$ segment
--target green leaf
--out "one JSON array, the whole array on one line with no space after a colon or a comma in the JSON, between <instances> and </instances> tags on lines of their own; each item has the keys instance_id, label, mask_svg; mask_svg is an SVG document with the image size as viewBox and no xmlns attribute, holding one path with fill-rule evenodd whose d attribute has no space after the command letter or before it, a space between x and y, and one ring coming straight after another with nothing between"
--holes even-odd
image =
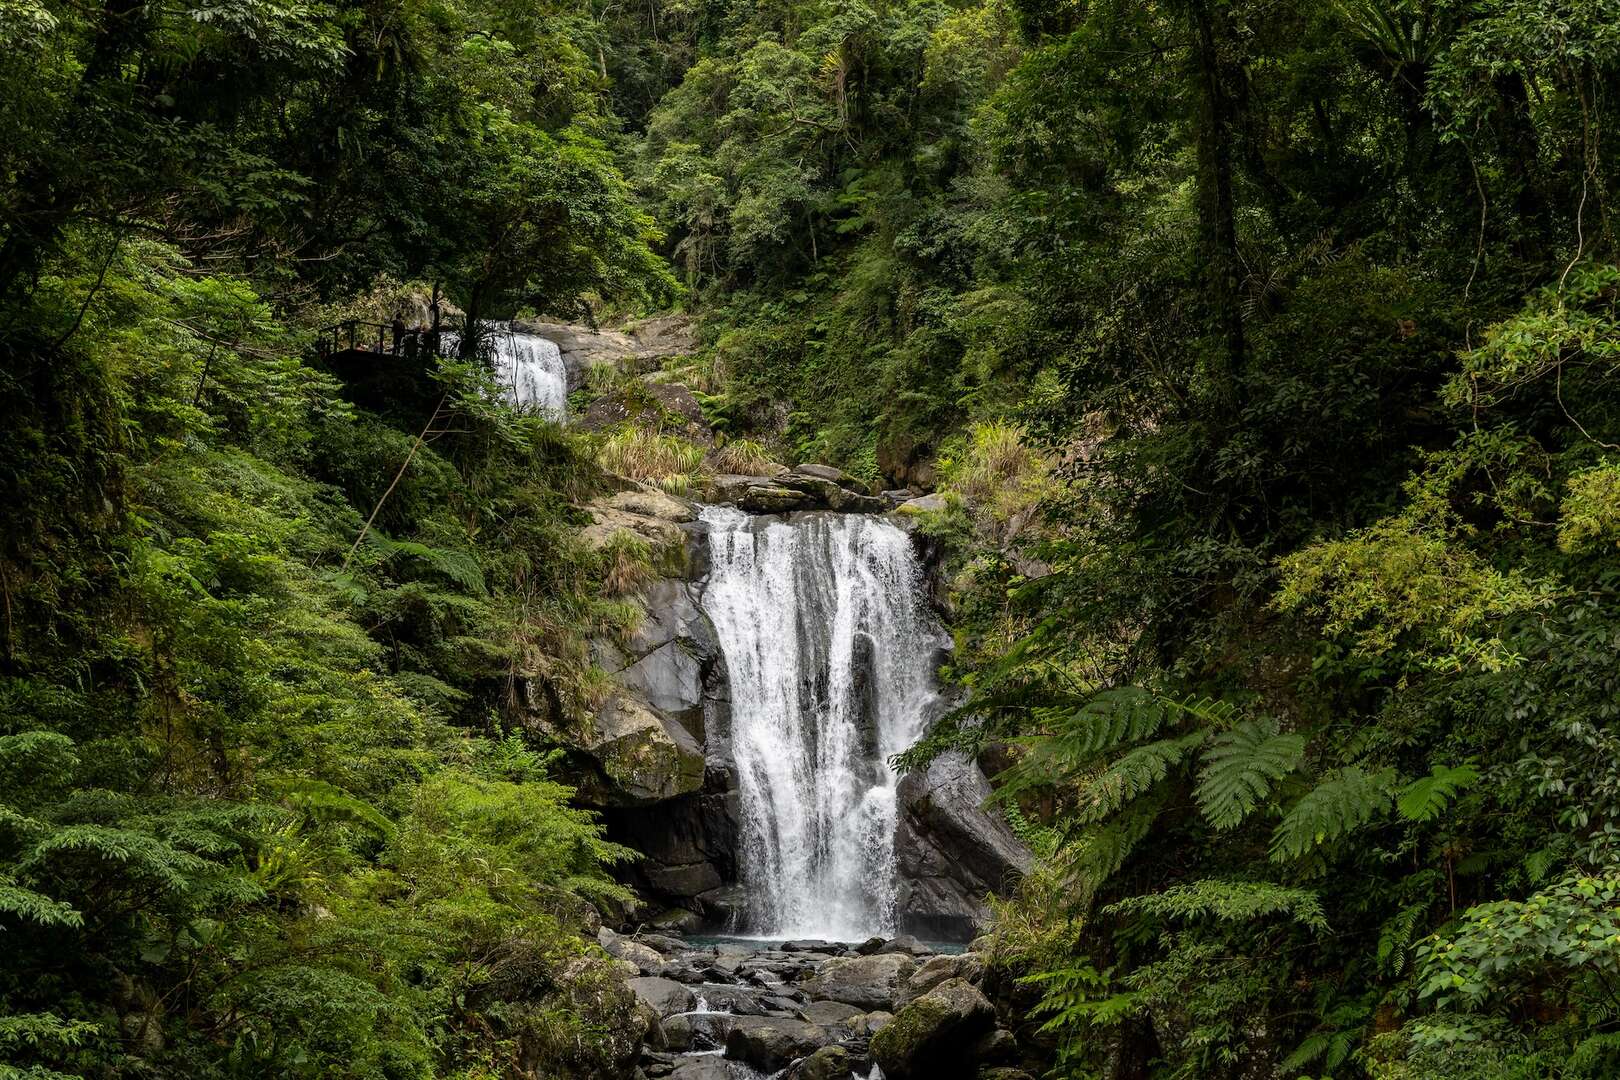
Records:
<instances>
[{"instance_id":1,"label":"green leaf","mask_svg":"<svg viewBox=\"0 0 1620 1080\"><path fill-rule=\"evenodd\" d=\"M1278 734L1275 719L1246 722L1216 737L1205 751L1197 798L1205 818L1217 829L1224 830L1237 826L1271 793L1272 785L1298 767L1304 755L1305 738L1297 734Z\"/></svg>"},{"instance_id":2,"label":"green leaf","mask_svg":"<svg viewBox=\"0 0 1620 1080\"><path fill-rule=\"evenodd\" d=\"M1479 778L1479 772L1471 766L1452 767L1437 765L1432 767L1430 775L1414 782L1403 789L1397 799L1395 808L1402 817L1415 822L1427 822L1439 817L1451 799L1460 792L1472 786Z\"/></svg>"}]
</instances>

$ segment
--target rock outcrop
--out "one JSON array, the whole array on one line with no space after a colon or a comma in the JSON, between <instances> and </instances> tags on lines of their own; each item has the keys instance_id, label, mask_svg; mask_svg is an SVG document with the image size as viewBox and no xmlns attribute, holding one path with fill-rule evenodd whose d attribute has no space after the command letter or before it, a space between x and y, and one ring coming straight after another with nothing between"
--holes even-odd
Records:
<instances>
[{"instance_id":1,"label":"rock outcrop","mask_svg":"<svg viewBox=\"0 0 1620 1080\"><path fill-rule=\"evenodd\" d=\"M961 941L973 936L989 917L987 895L1005 892L1017 877L1029 869L1031 854L1002 820L983 808L992 791L979 766L957 755L945 755L933 762L928 769L905 776L898 787L901 810L896 846L900 883L898 906L904 928L925 937Z\"/></svg>"},{"instance_id":2,"label":"rock outcrop","mask_svg":"<svg viewBox=\"0 0 1620 1080\"><path fill-rule=\"evenodd\" d=\"M750 513L769 514L819 510L852 513L883 513L889 509L889 502L867 492L864 485L840 470L813 464L803 464L771 476L723 474L713 477L706 493L711 502L733 505Z\"/></svg>"}]
</instances>

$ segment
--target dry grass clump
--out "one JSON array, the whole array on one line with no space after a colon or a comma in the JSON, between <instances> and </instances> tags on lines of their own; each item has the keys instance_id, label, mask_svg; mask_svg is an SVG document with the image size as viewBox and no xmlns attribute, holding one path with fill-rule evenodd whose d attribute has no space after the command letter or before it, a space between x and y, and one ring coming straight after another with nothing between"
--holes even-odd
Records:
<instances>
[{"instance_id":1,"label":"dry grass clump","mask_svg":"<svg viewBox=\"0 0 1620 1080\"><path fill-rule=\"evenodd\" d=\"M966 445L954 459L942 464L946 486L989 513L998 522L1005 523L1028 514L1037 504L1054 490L1051 461L1023 442L1023 429L1015 425L1000 423L981 423L970 429Z\"/></svg>"},{"instance_id":2,"label":"dry grass clump","mask_svg":"<svg viewBox=\"0 0 1620 1080\"><path fill-rule=\"evenodd\" d=\"M672 494L682 494L695 486L702 473L704 451L702 447L680 437L628 426L604 438L597 450L597 463L609 472L645 483L651 483Z\"/></svg>"},{"instance_id":3,"label":"dry grass clump","mask_svg":"<svg viewBox=\"0 0 1620 1080\"><path fill-rule=\"evenodd\" d=\"M730 440L711 453L711 460L719 471L732 474L755 475L768 473L777 464L761 442L751 439L740 438Z\"/></svg>"}]
</instances>

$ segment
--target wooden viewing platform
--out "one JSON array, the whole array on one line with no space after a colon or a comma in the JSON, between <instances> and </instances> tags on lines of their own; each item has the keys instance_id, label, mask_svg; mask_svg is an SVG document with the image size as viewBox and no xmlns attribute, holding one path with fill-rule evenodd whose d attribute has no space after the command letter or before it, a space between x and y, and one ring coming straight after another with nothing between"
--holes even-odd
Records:
<instances>
[{"instance_id":1,"label":"wooden viewing platform","mask_svg":"<svg viewBox=\"0 0 1620 1080\"><path fill-rule=\"evenodd\" d=\"M356 319L336 323L322 329L317 344L318 355L324 360L345 359L379 355L417 359L438 355L441 343L441 331L437 329L407 328L397 331L393 325Z\"/></svg>"}]
</instances>

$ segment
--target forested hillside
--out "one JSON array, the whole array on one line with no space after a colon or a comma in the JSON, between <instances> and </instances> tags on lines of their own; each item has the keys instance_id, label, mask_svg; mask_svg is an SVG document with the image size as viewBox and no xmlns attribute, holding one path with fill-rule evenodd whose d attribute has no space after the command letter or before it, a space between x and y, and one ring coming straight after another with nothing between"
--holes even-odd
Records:
<instances>
[{"instance_id":1,"label":"forested hillside","mask_svg":"<svg viewBox=\"0 0 1620 1080\"><path fill-rule=\"evenodd\" d=\"M1620 108L1620 10L1612 0L819 0L621 5L481 0L0 1L0 811L0 1077L632 1077L645 1024L594 933L637 903L623 884L635 857L576 796L555 738L525 720L537 697L558 726L596 710L608 692L596 642L633 634L658 553L635 541L586 542L590 499L639 480L685 494L777 461L835 464L877 491L935 494L919 513L956 647L942 674L961 703L896 768L964 750L996 775L996 806L1038 856L979 944L1017 1021L1023 1077L1592 1078L1620 1074L1620 285L1613 217ZM522 315L607 324L678 309L698 339L669 362L701 416L676 416L627 373L593 376L574 403L629 402L609 423L570 427L506 402L489 368L489 323ZM457 312L456 356L360 387L321 350L333 323Z\"/></svg>"}]
</instances>

